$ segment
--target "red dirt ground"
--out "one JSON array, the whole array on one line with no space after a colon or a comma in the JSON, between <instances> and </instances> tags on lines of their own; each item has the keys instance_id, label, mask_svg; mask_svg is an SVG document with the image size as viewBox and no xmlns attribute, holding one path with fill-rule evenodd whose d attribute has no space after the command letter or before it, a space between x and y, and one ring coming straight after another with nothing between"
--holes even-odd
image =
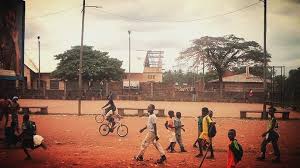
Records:
<instances>
[{"instance_id":1,"label":"red dirt ground","mask_svg":"<svg viewBox=\"0 0 300 168\"><path fill-rule=\"evenodd\" d=\"M129 133L126 137L121 138L115 133L105 136L101 136L98 132L99 124L95 122L94 116L49 115L45 116L32 115L30 119L37 123L38 133L44 137L45 141L48 145L48 150L38 149L31 151L34 160L28 161L23 160L25 156L21 149L6 149L0 144L0 168L15 168L25 167L30 168L53 167L64 167L68 168L73 167L104 167L108 168L119 167L197 167L201 160L194 157L197 153L196 149L192 148L192 144L196 137L197 131L196 120L193 118L182 118L186 131L183 135L183 140L188 153L179 153L167 154L167 162L163 165L157 165L153 164L159 157L153 146L149 147L145 154L145 162L137 162L131 159L138 152L140 144L146 133L141 134L137 131L146 124L147 117L126 117L121 121L129 127ZM243 120L231 118L216 118L218 132L214 140L215 154L216 160L205 160L203 167L226 167L226 159L227 155L226 151L228 141L227 132L231 127L237 130L237 138L244 148L245 155L238 167L257 167L261 168L266 167L273 167L277 168L286 167L299 167L300 163L300 136L299 132L300 124L300 120L279 121L279 128L281 136L279 141L282 154L282 163L278 164L272 164L270 160L272 155L268 154L266 162L258 162L254 160L258 153L260 144L262 139L260 136L266 129L267 125L267 121L255 120ZM167 132L163 125L166 118L158 118L158 129L160 136L160 141L164 148L168 145L168 139ZM3 122L1 122L0 137L3 138ZM268 152L271 152L271 146L268 146ZM178 151L178 144L176 148Z\"/></svg>"}]
</instances>

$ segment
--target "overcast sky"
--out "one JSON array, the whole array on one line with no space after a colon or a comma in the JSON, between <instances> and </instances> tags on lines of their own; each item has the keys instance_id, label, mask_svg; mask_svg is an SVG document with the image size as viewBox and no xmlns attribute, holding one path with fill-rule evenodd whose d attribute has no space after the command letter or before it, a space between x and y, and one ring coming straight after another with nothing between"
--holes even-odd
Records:
<instances>
[{"instance_id":1,"label":"overcast sky","mask_svg":"<svg viewBox=\"0 0 300 168\"><path fill-rule=\"evenodd\" d=\"M102 6L102 8L86 8L85 35L84 44L94 46L95 49L109 52L111 57L115 57L123 61L123 68L128 70L128 30L132 31L131 37L132 53L132 58L131 71L136 72L142 72L143 68L143 61L146 53L137 50L161 50L165 51L165 57L163 60L165 70L181 68L177 64L175 60L179 52L191 45L191 40L205 36L221 36L229 34L234 34L247 40L253 40L263 45L263 3L258 0L145 0L86 0L86 5L93 5ZM54 70L57 63L54 59L54 55L62 53L66 50L75 45L80 45L81 19L81 10L82 0L26 0L26 9L25 57L30 58L36 63L38 62L37 35L41 36L41 72L49 72ZM267 50L272 54L272 60L271 65L281 65L285 66L289 69L300 67L300 0L268 0L268 21ZM228 15L220 16L219 15L240 9L257 2L261 2L250 7ZM191 20L199 19L199 21L191 21ZM217 15L219 17L210 17Z\"/></svg>"}]
</instances>

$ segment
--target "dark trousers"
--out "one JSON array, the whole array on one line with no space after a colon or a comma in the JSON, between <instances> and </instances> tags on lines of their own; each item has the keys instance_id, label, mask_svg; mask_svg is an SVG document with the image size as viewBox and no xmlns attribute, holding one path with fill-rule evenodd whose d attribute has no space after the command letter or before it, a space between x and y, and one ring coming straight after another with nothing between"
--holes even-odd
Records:
<instances>
[{"instance_id":1,"label":"dark trousers","mask_svg":"<svg viewBox=\"0 0 300 168\"><path fill-rule=\"evenodd\" d=\"M270 132L268 137L267 139L265 138L262 143L261 146L261 151L263 154L264 155L265 155L266 149L267 144L271 142L273 147L274 153L274 154L276 157L280 157L280 152L278 144L278 137L279 139L278 133L275 132L275 131L271 131L273 132Z\"/></svg>"}]
</instances>

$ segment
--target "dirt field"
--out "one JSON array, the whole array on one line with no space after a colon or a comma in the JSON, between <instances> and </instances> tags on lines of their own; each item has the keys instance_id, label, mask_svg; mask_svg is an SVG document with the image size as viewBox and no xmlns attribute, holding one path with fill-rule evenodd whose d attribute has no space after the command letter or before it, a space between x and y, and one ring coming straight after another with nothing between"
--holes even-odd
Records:
<instances>
[{"instance_id":1,"label":"dirt field","mask_svg":"<svg viewBox=\"0 0 300 168\"><path fill-rule=\"evenodd\" d=\"M177 102L157 101L149 102L151 101L115 101L116 107L127 107L146 108L152 102L157 108L162 108L166 111L170 110L179 111L181 112L183 116L191 116L195 117L199 115L201 108L205 106L214 111L214 117L226 117L239 118L240 114L240 110L262 110L262 104L257 104L235 103L227 103L205 102ZM21 105L38 106L48 106L48 110L50 114L77 114L78 108L78 101L72 100L44 100L28 99L19 100ZM105 105L106 101L82 101L82 114L94 114L98 113L101 107ZM291 112L290 117L292 118L300 118L300 113ZM125 113L136 113L136 111L125 111ZM249 115L252 117L259 117L259 114Z\"/></svg>"},{"instance_id":2,"label":"dirt field","mask_svg":"<svg viewBox=\"0 0 300 168\"><path fill-rule=\"evenodd\" d=\"M53 167L105 167L107 168L120 167L196 167L199 165L200 159L193 157L198 153L197 149L192 148L192 144L196 137L197 132L196 121L194 118L186 117L182 119L187 132L183 133L184 143L188 152L167 154L167 161L164 165L158 166L153 164L159 157L153 146L149 147L145 154L145 162L137 162L131 159L138 152L140 144L146 133L139 134L138 130L145 125L147 118L127 117L121 121L129 127L129 133L126 137L121 138L115 133L105 136L101 136L98 132L99 124L95 123L94 116L92 116L52 115L44 116L34 115L30 118L37 123L38 133L44 137L49 148L45 151L42 149L37 149L31 152L34 160L28 161L23 160L25 156L21 149L5 149L2 144L3 132L3 124L1 123L0 135L1 139L0 143L0 168L15 168L26 167L30 168ZM227 147L228 140L227 135L227 130L234 127L237 131L237 138L243 146L245 154L239 167L257 167L261 168L266 167L299 167L300 161L300 135L298 130L300 126L300 120L279 121L280 139L280 147L282 155L282 164L271 164L271 146L268 146L268 153L266 162L258 162L254 160L258 153L260 144L262 140L260 136L266 129L267 125L267 121L255 120L243 120L232 118L216 118L218 132L214 140L215 156L216 160L206 160L203 167L226 167ZM167 132L163 125L166 118L158 118L158 129L160 136L160 141L164 148L168 145L168 141ZM179 150L177 145L175 150Z\"/></svg>"}]
</instances>

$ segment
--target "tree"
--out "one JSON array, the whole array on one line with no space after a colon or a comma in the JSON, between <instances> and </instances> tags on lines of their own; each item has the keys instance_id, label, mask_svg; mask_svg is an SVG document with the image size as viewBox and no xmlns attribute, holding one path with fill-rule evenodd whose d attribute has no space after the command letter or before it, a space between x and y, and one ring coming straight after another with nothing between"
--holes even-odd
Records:
<instances>
[{"instance_id":1,"label":"tree","mask_svg":"<svg viewBox=\"0 0 300 168\"><path fill-rule=\"evenodd\" d=\"M286 81L286 86L285 84L286 90L286 94L288 97L289 103L290 103L300 108L300 66L299 68L290 70L289 73L289 75Z\"/></svg>"},{"instance_id":2,"label":"tree","mask_svg":"<svg viewBox=\"0 0 300 168\"><path fill-rule=\"evenodd\" d=\"M91 79L100 81L105 80L118 80L122 79L122 76L124 72L124 69L121 69L122 61L114 58L110 58L107 52L102 52L97 50L93 50L93 46L83 46L83 65L82 67L83 71L82 78L85 80L91 80ZM78 80L79 64L80 46L74 46L70 49L61 54L55 55L55 59L60 61L57 66L55 71L53 71L51 75L57 78L61 79L74 80Z\"/></svg>"},{"instance_id":3,"label":"tree","mask_svg":"<svg viewBox=\"0 0 300 168\"><path fill-rule=\"evenodd\" d=\"M181 52L181 55L176 60L183 61L191 61L194 67L198 66L204 59L208 67L215 71L218 75L220 87L220 95L222 98L223 92L223 76L226 70L232 70L233 67L237 67L241 66L263 64L263 50L261 46L257 42L253 41L246 41L245 39L237 37L233 35L228 35L221 37L211 37L207 36L196 39L192 41L192 46ZM271 56L268 53L267 58L268 63Z\"/></svg>"},{"instance_id":4,"label":"tree","mask_svg":"<svg viewBox=\"0 0 300 168\"><path fill-rule=\"evenodd\" d=\"M181 84L185 83L189 85L193 85L196 81L201 79L202 75L203 74L198 74L195 72L189 72L185 73L181 70L177 71L168 71L163 73L163 83L168 83L172 84L177 83L180 85L183 85Z\"/></svg>"}]
</instances>

